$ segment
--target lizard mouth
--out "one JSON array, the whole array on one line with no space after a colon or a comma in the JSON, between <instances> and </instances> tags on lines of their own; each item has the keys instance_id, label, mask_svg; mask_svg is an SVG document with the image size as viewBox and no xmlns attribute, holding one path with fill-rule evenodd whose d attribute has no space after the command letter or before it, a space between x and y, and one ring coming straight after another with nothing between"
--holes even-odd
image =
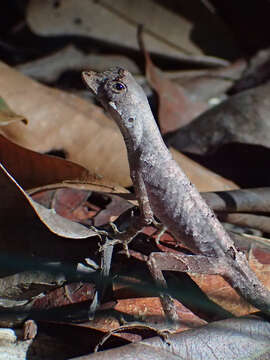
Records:
<instances>
[{"instance_id":1,"label":"lizard mouth","mask_svg":"<svg viewBox=\"0 0 270 360\"><path fill-rule=\"evenodd\" d=\"M83 71L82 74L82 78L84 82L85 82L87 86L92 92L96 97L97 95L99 86L102 81L102 80L101 76L98 75L100 74L94 71Z\"/></svg>"}]
</instances>

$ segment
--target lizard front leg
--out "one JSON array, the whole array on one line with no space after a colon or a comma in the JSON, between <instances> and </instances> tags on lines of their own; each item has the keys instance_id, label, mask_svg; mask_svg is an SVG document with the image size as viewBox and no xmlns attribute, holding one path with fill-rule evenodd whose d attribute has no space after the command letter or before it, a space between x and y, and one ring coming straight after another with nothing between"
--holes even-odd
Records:
<instances>
[{"instance_id":1,"label":"lizard front leg","mask_svg":"<svg viewBox=\"0 0 270 360\"><path fill-rule=\"evenodd\" d=\"M141 174L137 171L133 170L135 171L131 171L131 176L133 183L136 196L139 204L140 216L134 216L131 221L129 228L124 232L118 235L118 239L122 242L123 246L128 257L130 256L128 248L128 244L134 239L136 235L142 231L145 226L150 225L154 221L153 214L148 197L145 185L142 178Z\"/></svg>"},{"instance_id":2,"label":"lizard front leg","mask_svg":"<svg viewBox=\"0 0 270 360\"><path fill-rule=\"evenodd\" d=\"M112 243L114 244L121 243L123 246L128 257L130 256L128 248L128 244L134 239L136 235L142 231L144 227L152 223L156 223L153 217L153 214L148 198L145 185L141 176L137 171L131 172L131 176L134 186L135 193L139 204L140 215L134 215L133 210L130 219L130 223L126 230L122 231L123 232L119 231L117 226L113 223L109 224L112 226L114 233Z\"/></svg>"},{"instance_id":3,"label":"lizard front leg","mask_svg":"<svg viewBox=\"0 0 270 360\"><path fill-rule=\"evenodd\" d=\"M142 176L139 171L140 170L131 170L130 175L131 173L131 177L133 184L137 200L138 200L140 212L140 221L142 226L150 225L154 220L153 213L150 204L146 188Z\"/></svg>"}]
</instances>

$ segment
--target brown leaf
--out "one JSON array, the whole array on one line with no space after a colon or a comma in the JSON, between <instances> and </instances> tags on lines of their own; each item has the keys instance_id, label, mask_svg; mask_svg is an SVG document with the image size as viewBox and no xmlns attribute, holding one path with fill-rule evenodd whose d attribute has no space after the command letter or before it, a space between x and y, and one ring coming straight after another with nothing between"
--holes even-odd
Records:
<instances>
[{"instance_id":1,"label":"brown leaf","mask_svg":"<svg viewBox=\"0 0 270 360\"><path fill-rule=\"evenodd\" d=\"M163 134L178 129L187 124L194 118L207 109L208 105L199 101L195 103L191 101L185 92L184 88L174 83L162 75L162 71L157 68L152 62L150 56L143 43L142 33L139 34L141 46L144 53L146 64L146 76L149 83L155 90L159 97L159 104L158 117L162 135Z\"/></svg>"},{"instance_id":2,"label":"brown leaf","mask_svg":"<svg viewBox=\"0 0 270 360\"><path fill-rule=\"evenodd\" d=\"M132 207L133 205L127 201L119 197L113 196L111 196L111 202L107 205L105 209L104 209L98 213L94 220L95 226L100 226L113 221L120 215L125 211Z\"/></svg>"},{"instance_id":3,"label":"brown leaf","mask_svg":"<svg viewBox=\"0 0 270 360\"><path fill-rule=\"evenodd\" d=\"M118 300L117 304L115 309L123 313L130 315L143 317L147 323L155 322L156 326L159 322L165 326L166 326L166 322L160 301L160 299L152 297L151 298L146 297L140 298L124 299ZM201 326L207 323L201 319L180 303L176 300L174 301L177 312L181 320L177 326L177 331L182 331L186 330L191 327Z\"/></svg>"},{"instance_id":4,"label":"brown leaf","mask_svg":"<svg viewBox=\"0 0 270 360\"><path fill-rule=\"evenodd\" d=\"M85 301L88 301L93 299L95 292L95 286L92 284L74 283L70 283L72 284L67 284L59 288L52 291L45 296L42 297L35 300L33 307L35 309L44 309L42 310L68 305Z\"/></svg>"},{"instance_id":5,"label":"brown leaf","mask_svg":"<svg viewBox=\"0 0 270 360\"><path fill-rule=\"evenodd\" d=\"M249 304L235 292L222 277L215 275L207 275L191 274L192 279L196 282L203 291L213 301L232 313L237 316L247 315L257 310L253 306ZM269 264L270 262L270 253L269 240L268 245L263 243L263 239L258 237L256 242L255 239L257 237L247 235L241 236L230 233L236 241L236 246L242 251L248 252L248 256L249 264L261 282L268 288L270 288L269 274L270 268ZM266 242L269 239L265 239Z\"/></svg>"},{"instance_id":6,"label":"brown leaf","mask_svg":"<svg viewBox=\"0 0 270 360\"><path fill-rule=\"evenodd\" d=\"M51 207L56 211L56 213L72 221L82 222L87 219L88 219L96 213L96 211L89 211L86 205L87 199L90 195L90 191L87 191L75 189L64 188L62 189L57 189L54 193L51 203Z\"/></svg>"},{"instance_id":7,"label":"brown leaf","mask_svg":"<svg viewBox=\"0 0 270 360\"><path fill-rule=\"evenodd\" d=\"M98 181L97 177L86 169L79 165L57 157L41 154L37 152L29 150L18 145L17 145L0 134L0 160L2 163L8 170L15 179L19 182L22 187L27 189L60 182L66 180L73 180Z\"/></svg>"}]
</instances>

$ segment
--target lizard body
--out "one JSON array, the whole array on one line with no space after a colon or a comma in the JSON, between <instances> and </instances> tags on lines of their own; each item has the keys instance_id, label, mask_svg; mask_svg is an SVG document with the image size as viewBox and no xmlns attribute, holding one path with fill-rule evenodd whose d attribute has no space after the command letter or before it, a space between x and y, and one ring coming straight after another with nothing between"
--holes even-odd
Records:
<instances>
[{"instance_id":1,"label":"lizard body","mask_svg":"<svg viewBox=\"0 0 270 360\"><path fill-rule=\"evenodd\" d=\"M195 254L199 254L213 260L218 259L219 269L215 268L212 273L218 273L224 277L235 290L249 302L266 313L270 314L270 293L257 278L255 274L250 268L244 254L236 250L233 242L212 211L205 202L175 161L164 143L143 90L136 82L129 72L120 68L115 68L101 73L91 72L83 72L83 78L90 89L119 126L126 144L131 176L142 215L146 219L146 223L151 221L154 213L175 237L185 243Z\"/></svg>"}]
</instances>

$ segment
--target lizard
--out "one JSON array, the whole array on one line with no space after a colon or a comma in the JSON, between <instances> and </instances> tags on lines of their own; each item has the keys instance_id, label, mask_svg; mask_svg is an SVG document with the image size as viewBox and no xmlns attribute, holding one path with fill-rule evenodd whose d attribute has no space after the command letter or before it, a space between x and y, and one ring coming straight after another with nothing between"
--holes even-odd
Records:
<instances>
[{"instance_id":1,"label":"lizard","mask_svg":"<svg viewBox=\"0 0 270 360\"><path fill-rule=\"evenodd\" d=\"M259 280L250 267L245 255L235 247L234 243L214 213L205 202L196 188L189 180L177 163L173 160L170 152L162 138L146 96L142 88L128 71L120 67L116 67L103 72L87 71L82 71L82 77L87 86L104 108L111 116L119 127L126 145L131 177L138 202L143 225L151 224L154 214L176 239L182 242L192 251L191 255L183 253L164 253L154 252L149 256L148 265L151 273L157 281L165 287L166 283L161 271L167 270L220 275L248 302L266 314L270 315L270 292ZM169 314L171 310L171 305L162 303Z\"/></svg>"}]
</instances>

